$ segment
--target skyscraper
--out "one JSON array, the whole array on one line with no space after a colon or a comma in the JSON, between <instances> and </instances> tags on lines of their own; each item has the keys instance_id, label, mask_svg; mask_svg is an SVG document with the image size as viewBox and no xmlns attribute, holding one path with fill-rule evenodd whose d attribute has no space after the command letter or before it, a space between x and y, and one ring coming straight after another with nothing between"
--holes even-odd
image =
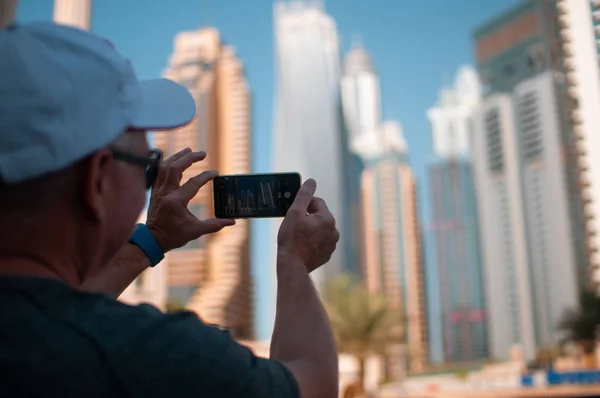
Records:
<instances>
[{"instance_id":1,"label":"skyscraper","mask_svg":"<svg viewBox=\"0 0 600 398\"><path fill-rule=\"evenodd\" d=\"M366 285L370 291L384 293L390 306L400 312L403 321L405 352L398 351L390 353L387 359L387 372L390 377L399 378L403 376L406 367L415 372L422 371L428 359L426 315L423 270L421 254L421 230L418 218L416 183L411 169L407 161L407 147L399 125L392 121L383 123L369 141L365 141L362 148L365 167L361 182L364 224L365 254L364 272Z\"/></svg>"},{"instance_id":2,"label":"skyscraper","mask_svg":"<svg viewBox=\"0 0 600 398\"><path fill-rule=\"evenodd\" d=\"M454 88L443 89L437 104L427 112L432 128L435 159L429 164L429 171L432 213L432 231L435 237L436 258L438 267L443 356L444 362L461 362L481 360L488 357L488 348L482 261L480 248L476 198L470 153L469 140L471 126L470 119L480 100L480 88L476 71L470 67L462 67L458 72Z\"/></svg>"},{"instance_id":3,"label":"skyscraper","mask_svg":"<svg viewBox=\"0 0 600 398\"><path fill-rule=\"evenodd\" d=\"M54 5L54 21L58 23L74 26L84 30L90 30L90 24L92 0L55 0Z\"/></svg>"},{"instance_id":4,"label":"skyscraper","mask_svg":"<svg viewBox=\"0 0 600 398\"><path fill-rule=\"evenodd\" d=\"M572 127L565 115L565 85L562 76L556 7L554 2L531 0L522 3L479 28L475 34L478 68L486 95L473 121L473 156L478 198L479 217L485 268L486 296L491 357L506 358L512 345L521 345L526 359L533 359L537 347L557 343L557 323L565 308L577 306L576 264L582 254L578 243L586 241L585 231L581 226L579 192L574 190L573 155L569 152L573 141Z\"/></svg>"},{"instance_id":5,"label":"skyscraper","mask_svg":"<svg viewBox=\"0 0 600 398\"><path fill-rule=\"evenodd\" d=\"M349 135L348 139L351 151L360 155L363 151L362 141L367 141L378 135L381 127L381 102L380 81L369 55L360 42L355 42L351 51L345 56L342 83L343 110Z\"/></svg>"},{"instance_id":6,"label":"skyscraper","mask_svg":"<svg viewBox=\"0 0 600 398\"><path fill-rule=\"evenodd\" d=\"M347 240L345 212L347 208L343 198L345 177L343 168L344 158L340 88L339 44L335 21L324 10L322 1L294 1L277 1L274 6L274 26L276 54L276 64L275 123L273 135L273 161L272 168L274 172L299 172L304 179L315 178L318 184L317 195L323 198L338 221L342 239L329 263L312 274L317 287L321 287L326 277L340 272L346 267L344 255L346 251ZM272 247L281 220L273 222L273 236L269 243Z\"/></svg>"},{"instance_id":7,"label":"skyscraper","mask_svg":"<svg viewBox=\"0 0 600 398\"><path fill-rule=\"evenodd\" d=\"M381 103L380 82L370 56L363 46L361 41L355 39L351 49L344 58L341 87L345 134L345 148L347 180L346 184L347 192L345 196L347 202L350 206L349 212L350 228L353 252L349 252L348 256L355 260L354 274L360 277L364 276L364 239L362 194L360 185L364 166L363 142L371 137L378 135L381 128Z\"/></svg>"},{"instance_id":8,"label":"skyscraper","mask_svg":"<svg viewBox=\"0 0 600 398\"><path fill-rule=\"evenodd\" d=\"M416 185L408 162L406 145L399 125L395 122L382 123L380 81L369 55L361 44L356 42L345 58L342 82L342 92L344 116L348 134L349 151L360 158L364 168L360 174L361 218L362 273L369 291L383 293L392 307L400 312L405 324L405 342L410 350L405 352L392 350L386 358L388 377L401 378L406 369L405 365L416 371L422 370L427 359L426 326L424 300L424 285L421 252L421 233L416 210ZM402 362L408 358L408 364Z\"/></svg>"},{"instance_id":9,"label":"skyscraper","mask_svg":"<svg viewBox=\"0 0 600 398\"><path fill-rule=\"evenodd\" d=\"M207 159L191 167L184 175L184 180L205 170L216 169L222 174L237 174L250 172L250 95L242 65L233 48L222 43L219 32L211 27L196 31L179 33L174 42L174 50L165 75L187 87L196 99L198 112L197 116L191 124L174 132L155 134L155 145L164 150L167 156L188 146L194 150L207 150ZM251 302L251 285L249 263L249 223L245 220L239 220L235 225L213 235L203 237L183 247L168 254L168 273L169 299L199 313L205 321L229 328L236 337L248 338L252 335ZM190 203L189 208L191 212L201 218L213 217L212 186L205 186Z\"/></svg>"},{"instance_id":10,"label":"skyscraper","mask_svg":"<svg viewBox=\"0 0 600 398\"><path fill-rule=\"evenodd\" d=\"M568 96L564 104L570 112L569 117L573 127L574 144L569 152L577 159L571 170L574 179L573 190L581 197L585 223L588 234L588 241L583 241L584 246L582 250L587 250L590 269L584 261L579 264L579 277L582 284L588 286L590 281L594 281L597 288L600 287L599 257L600 241L600 171L600 142L598 134L600 130L600 74L599 69L600 9L600 0L558 0L557 5L562 48L561 53L565 70L562 75L567 86Z\"/></svg>"}]
</instances>

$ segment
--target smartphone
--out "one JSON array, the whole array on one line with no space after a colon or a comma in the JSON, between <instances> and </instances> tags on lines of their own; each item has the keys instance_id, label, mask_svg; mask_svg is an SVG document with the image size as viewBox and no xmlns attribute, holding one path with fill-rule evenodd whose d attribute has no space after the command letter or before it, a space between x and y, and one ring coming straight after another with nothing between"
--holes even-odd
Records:
<instances>
[{"instance_id":1,"label":"smartphone","mask_svg":"<svg viewBox=\"0 0 600 398\"><path fill-rule=\"evenodd\" d=\"M301 177L299 173L274 173L272 174L259 174L227 175L217 176L213 181L215 218L271 218L284 217L294 200L301 185Z\"/></svg>"}]
</instances>

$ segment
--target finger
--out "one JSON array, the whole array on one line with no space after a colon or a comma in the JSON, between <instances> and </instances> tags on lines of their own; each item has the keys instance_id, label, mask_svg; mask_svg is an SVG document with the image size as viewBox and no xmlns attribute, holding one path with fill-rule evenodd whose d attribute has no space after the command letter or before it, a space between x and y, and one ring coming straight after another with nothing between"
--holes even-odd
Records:
<instances>
[{"instance_id":1,"label":"finger","mask_svg":"<svg viewBox=\"0 0 600 398\"><path fill-rule=\"evenodd\" d=\"M317 197L313 197L306 211L310 214L318 213L322 213L326 214L330 212L326 203L322 198Z\"/></svg>"},{"instance_id":2,"label":"finger","mask_svg":"<svg viewBox=\"0 0 600 398\"><path fill-rule=\"evenodd\" d=\"M178 159L171 164L167 166L166 170L166 174L165 178L164 183L165 188L173 190L179 188L179 185L183 176L183 172L189 168L193 164L200 161L204 160L206 157L206 153L202 151L197 152L188 152Z\"/></svg>"},{"instance_id":3,"label":"finger","mask_svg":"<svg viewBox=\"0 0 600 398\"><path fill-rule=\"evenodd\" d=\"M190 152L191 152L191 148L187 147L182 150L176 153L163 161L163 165L167 166L171 164L182 157L186 154Z\"/></svg>"},{"instance_id":4,"label":"finger","mask_svg":"<svg viewBox=\"0 0 600 398\"><path fill-rule=\"evenodd\" d=\"M195 176L191 178L172 194L178 199L187 203L193 198L204 185L213 179L218 175L217 171L212 170L210 171L205 171L200 174Z\"/></svg>"},{"instance_id":5,"label":"finger","mask_svg":"<svg viewBox=\"0 0 600 398\"><path fill-rule=\"evenodd\" d=\"M182 150L171 156L163 161L159 170L159 175L158 173L157 179L154 185L155 187L162 185L166 175L166 172L172 163L191 151L191 150L188 146Z\"/></svg>"},{"instance_id":6,"label":"finger","mask_svg":"<svg viewBox=\"0 0 600 398\"><path fill-rule=\"evenodd\" d=\"M235 225L235 220L231 219L223 219L213 218L205 220L195 223L194 234L200 236L207 234L215 233L221 230L226 227Z\"/></svg>"},{"instance_id":7,"label":"finger","mask_svg":"<svg viewBox=\"0 0 600 398\"><path fill-rule=\"evenodd\" d=\"M296 213L306 214L316 191L317 184L314 179L307 179L301 187L297 194L295 199L290 208L289 211Z\"/></svg>"}]
</instances>

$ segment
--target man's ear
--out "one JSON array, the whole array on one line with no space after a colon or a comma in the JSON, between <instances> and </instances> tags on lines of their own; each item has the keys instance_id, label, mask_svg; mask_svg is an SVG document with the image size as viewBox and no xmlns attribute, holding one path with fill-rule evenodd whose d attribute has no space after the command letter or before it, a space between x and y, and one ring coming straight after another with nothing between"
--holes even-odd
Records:
<instances>
[{"instance_id":1,"label":"man's ear","mask_svg":"<svg viewBox=\"0 0 600 398\"><path fill-rule=\"evenodd\" d=\"M110 184L110 178L111 172L115 165L114 159L110 150L106 149L101 149L89 157L87 170L84 180L84 198L86 206L90 211L91 215L99 222L105 221L107 214L107 205L111 199L110 194L111 187Z\"/></svg>"}]
</instances>

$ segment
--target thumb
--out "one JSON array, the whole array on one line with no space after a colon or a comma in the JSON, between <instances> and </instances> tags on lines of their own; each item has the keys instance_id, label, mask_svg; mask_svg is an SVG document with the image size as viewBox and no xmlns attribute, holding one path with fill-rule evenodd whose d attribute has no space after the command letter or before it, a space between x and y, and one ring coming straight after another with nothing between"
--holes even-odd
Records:
<instances>
[{"instance_id":1,"label":"thumb","mask_svg":"<svg viewBox=\"0 0 600 398\"><path fill-rule=\"evenodd\" d=\"M307 179L301 187L297 194L295 199L289 210L293 211L298 212L306 213L313 199L317 186L315 179Z\"/></svg>"}]
</instances>

